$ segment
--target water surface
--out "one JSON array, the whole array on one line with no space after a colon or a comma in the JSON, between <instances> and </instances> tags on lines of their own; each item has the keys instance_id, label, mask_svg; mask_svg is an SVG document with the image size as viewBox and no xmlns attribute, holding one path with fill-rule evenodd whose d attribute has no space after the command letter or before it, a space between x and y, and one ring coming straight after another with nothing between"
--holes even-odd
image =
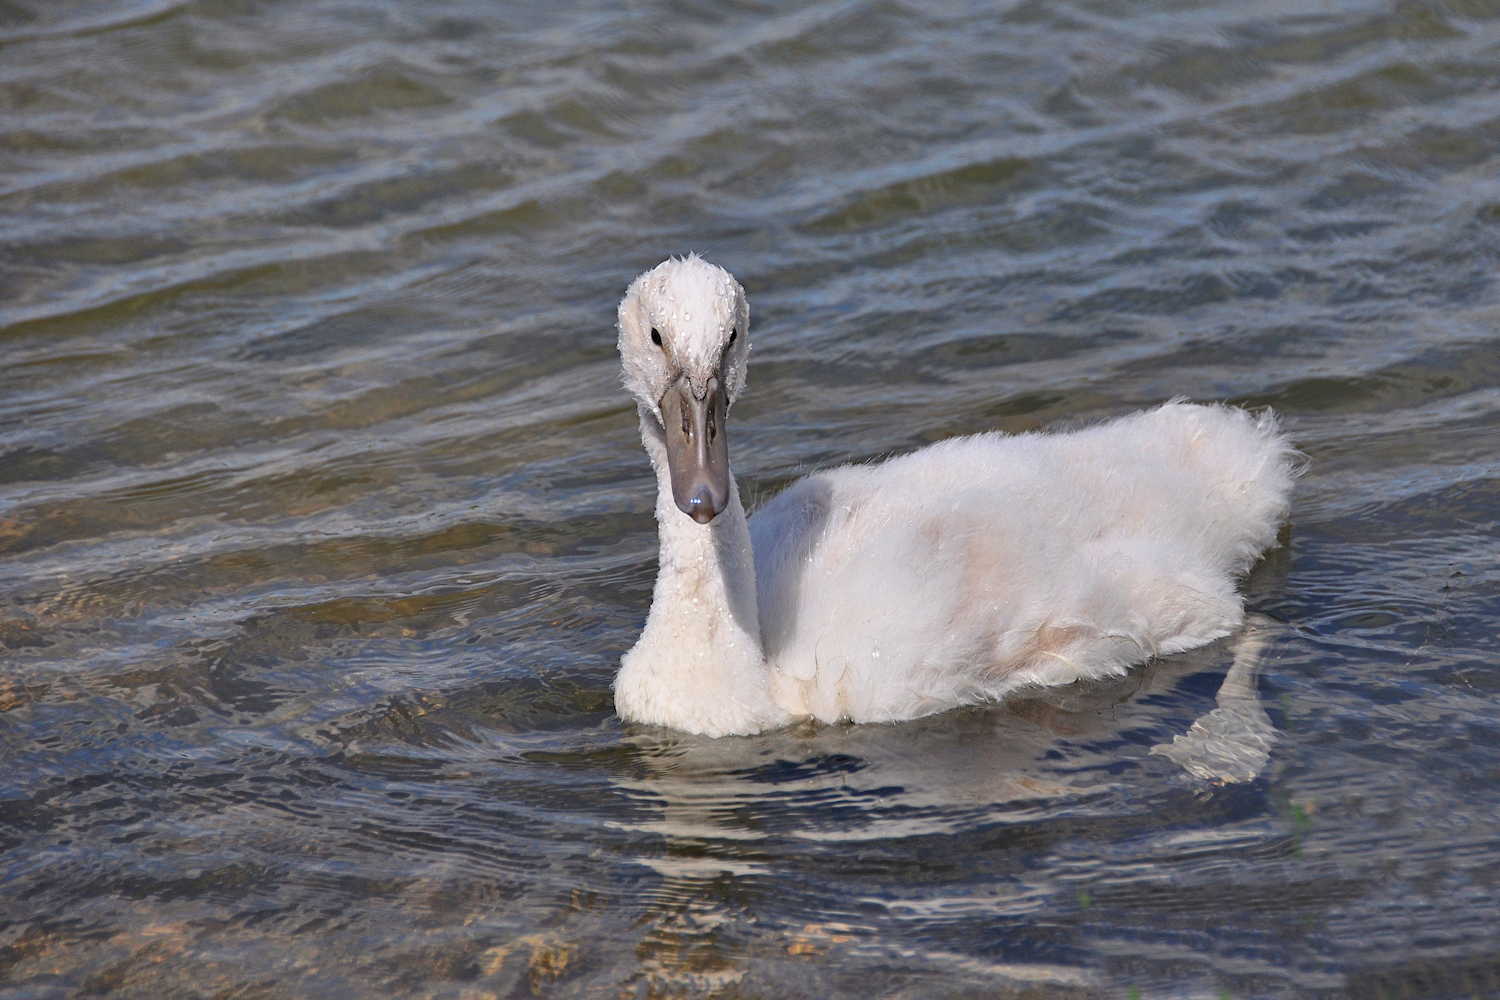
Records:
<instances>
[{"instance_id":1,"label":"water surface","mask_svg":"<svg viewBox=\"0 0 1500 1000\"><path fill-rule=\"evenodd\" d=\"M1466 996L1500 991L1500 296L1500 6L1490 0L901 2L559 4L306 0L0 1L0 849L0 995L7 997L1123 997ZM903 452L958 433L1068 426L1179 396L1275 407L1309 460L1282 541L1245 582L1251 609L1280 622L1259 687L1281 736L1265 774L1247 785L1209 786L1150 752L1208 710L1233 654L1230 643L1148 665L1124 679L891 726L809 727L717 743L620 723L609 680L646 616L656 562L651 479L613 353L613 306L634 273L690 249L730 268L750 291L755 348L748 392L730 418L733 461L747 498L765 498L809 468Z\"/></svg>"}]
</instances>

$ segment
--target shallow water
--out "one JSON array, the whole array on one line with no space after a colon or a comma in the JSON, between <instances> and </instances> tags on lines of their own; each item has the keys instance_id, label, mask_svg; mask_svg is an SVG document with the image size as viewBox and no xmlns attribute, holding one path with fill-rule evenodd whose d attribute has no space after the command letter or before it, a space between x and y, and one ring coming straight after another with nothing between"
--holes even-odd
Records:
<instances>
[{"instance_id":1,"label":"shallow water","mask_svg":"<svg viewBox=\"0 0 1500 1000\"><path fill-rule=\"evenodd\" d=\"M1187 997L1462 996L1500 992L1500 297L1500 4L1391 2L708 3L599 4L0 0L0 648L0 996L297 996ZM645 617L656 563L651 480L613 354L613 306L635 272L689 249L733 269L752 296L751 388L730 419L733 461L747 498L764 498L809 468L901 452L956 433L1063 426L1180 396L1274 406L1309 459L1283 540L1246 581L1251 608L1280 622L1259 687L1280 736L1266 773L1249 785L1209 786L1148 751L1212 708L1233 644L1156 662L1125 679L894 726L807 728L715 743L619 722L609 680Z\"/></svg>"}]
</instances>

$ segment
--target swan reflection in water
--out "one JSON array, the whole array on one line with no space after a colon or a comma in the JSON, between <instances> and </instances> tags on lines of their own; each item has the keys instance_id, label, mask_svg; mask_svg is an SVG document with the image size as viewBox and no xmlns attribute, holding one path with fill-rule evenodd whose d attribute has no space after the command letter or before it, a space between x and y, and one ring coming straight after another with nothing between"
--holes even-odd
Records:
<instances>
[{"instance_id":1,"label":"swan reflection in water","mask_svg":"<svg viewBox=\"0 0 1500 1000\"><path fill-rule=\"evenodd\" d=\"M1071 894L1068 887L1010 872L986 878L969 864L994 865L986 845L1012 836L1022 852L1057 823L1141 811L1142 779L1117 776L1123 760L1152 787L1172 786L1200 797L1218 786L1254 780L1267 764L1276 733L1255 692L1256 678L1282 625L1254 615L1240 635L1178 656L1154 660L1122 677L1027 691L1003 705L963 709L911 722L883 725L798 725L750 737L712 738L651 726L629 726L622 737L633 749L630 768L613 779L640 808L636 818L609 824L639 837L635 860L659 877L647 890L637 976L659 991L710 992L739 982L751 972L776 978L779 966L830 956L846 967L901 965L997 985L1086 986L1092 981L1088 970L1059 964L990 962L920 943L934 923L1019 921ZM1216 709L1145 752L1126 735L1145 728L1169 734L1170 690L1187 676L1225 667ZM848 864L852 842L867 842L869 865ZM901 868L900 879L884 879L886 865ZM770 926L754 914L770 911L780 925ZM929 873L913 886L912 871Z\"/></svg>"}]
</instances>

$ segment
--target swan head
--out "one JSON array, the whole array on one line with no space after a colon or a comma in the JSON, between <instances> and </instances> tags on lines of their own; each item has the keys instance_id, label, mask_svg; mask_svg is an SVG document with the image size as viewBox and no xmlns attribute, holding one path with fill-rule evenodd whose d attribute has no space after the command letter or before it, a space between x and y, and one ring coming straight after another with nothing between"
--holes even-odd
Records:
<instances>
[{"instance_id":1,"label":"swan head","mask_svg":"<svg viewBox=\"0 0 1500 1000\"><path fill-rule=\"evenodd\" d=\"M625 384L645 412L652 414L663 429L674 501L683 512L701 524L707 523L728 506L731 483L725 426L728 410L743 388L749 347L749 310L743 289L728 272L694 255L665 261L633 280L618 308L618 329Z\"/></svg>"}]
</instances>

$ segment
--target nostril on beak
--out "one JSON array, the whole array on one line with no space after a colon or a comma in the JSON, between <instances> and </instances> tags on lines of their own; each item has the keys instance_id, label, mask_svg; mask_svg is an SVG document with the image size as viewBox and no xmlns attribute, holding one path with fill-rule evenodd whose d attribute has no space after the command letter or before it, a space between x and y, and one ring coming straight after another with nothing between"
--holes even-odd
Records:
<instances>
[{"instance_id":1,"label":"nostril on beak","mask_svg":"<svg viewBox=\"0 0 1500 1000\"><path fill-rule=\"evenodd\" d=\"M714 507L709 489L705 486L699 488L689 502L691 506L691 515L697 523L705 524L711 521L718 512Z\"/></svg>"}]
</instances>

